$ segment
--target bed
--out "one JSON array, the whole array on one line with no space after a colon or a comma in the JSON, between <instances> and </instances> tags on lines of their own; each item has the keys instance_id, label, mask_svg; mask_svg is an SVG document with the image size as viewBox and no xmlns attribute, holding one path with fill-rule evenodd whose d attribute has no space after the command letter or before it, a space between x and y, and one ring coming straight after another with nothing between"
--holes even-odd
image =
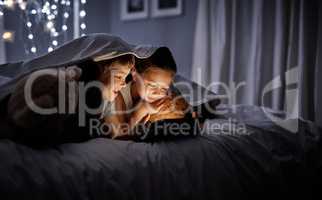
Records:
<instances>
[{"instance_id":1,"label":"bed","mask_svg":"<svg viewBox=\"0 0 322 200\"><path fill-rule=\"evenodd\" d=\"M87 199L148 199L269 199L314 199L317 195L322 198L320 190L322 175L322 147L321 130L311 122L298 119L287 119L291 122L297 121L299 129L294 133L279 126L267 117L262 107L243 105L220 105L217 110L226 112L206 121L202 130L198 135L174 138L170 140L160 140L151 142L143 141L139 142L114 140L106 138L96 138L85 142L61 144L36 148L4 137L0 137L0 200L11 199ZM107 46L101 45L98 49L97 44L112 45L105 39L111 36L99 35L85 37L68 44L63 48L73 51L77 45L81 51L66 54L66 60L54 66L50 65L56 57L65 51L59 49L54 51L50 54L21 64L12 64L14 71L8 71L9 66L1 66L0 74L11 79L0 87L0 99L9 94L14 85L12 80L18 79L15 74L25 74L33 70L50 66L55 67L62 65L73 64L78 60L84 60L89 56L100 54L101 57L112 56L111 52L105 55L101 54ZM273 115L281 118L286 117L281 113L272 111ZM128 51L126 44L116 49ZM0 123L2 135L5 129ZM233 129L229 124L237 125Z\"/></svg>"},{"instance_id":2,"label":"bed","mask_svg":"<svg viewBox=\"0 0 322 200\"><path fill-rule=\"evenodd\" d=\"M261 108L252 106L239 105L235 106L236 112L233 116L237 123L245 123L247 127L247 132L241 135L222 129L206 130L207 133L197 136L149 143L145 142L120 141L103 138L92 139L88 142L63 144L48 148L37 149L5 139L0 140L0 189L1 199L150 199L263 199L282 198L309 199L318 194L321 178L321 138L318 128L309 123L301 123L301 130L296 134L281 130L272 123L266 120ZM229 113L207 122L222 124L227 123L227 118L232 119Z\"/></svg>"}]
</instances>

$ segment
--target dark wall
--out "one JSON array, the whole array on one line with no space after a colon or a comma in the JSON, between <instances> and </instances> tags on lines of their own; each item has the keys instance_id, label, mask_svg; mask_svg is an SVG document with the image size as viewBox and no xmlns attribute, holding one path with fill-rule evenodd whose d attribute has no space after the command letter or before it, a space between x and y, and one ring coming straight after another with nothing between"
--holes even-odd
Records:
<instances>
[{"instance_id":1,"label":"dark wall","mask_svg":"<svg viewBox=\"0 0 322 200\"><path fill-rule=\"evenodd\" d=\"M195 26L195 22L198 0L185 0L183 6L183 14L179 16L168 17L164 18L156 18L148 17L150 18L131 21L124 21L120 20L120 0L107 0L103 1L97 0L88 1L87 9L88 15L87 17L89 32L107 32L113 34L118 35L127 41L134 44L142 44L163 45L168 47L172 50L177 62L179 73L190 78L192 58L193 38Z\"/></svg>"}]
</instances>

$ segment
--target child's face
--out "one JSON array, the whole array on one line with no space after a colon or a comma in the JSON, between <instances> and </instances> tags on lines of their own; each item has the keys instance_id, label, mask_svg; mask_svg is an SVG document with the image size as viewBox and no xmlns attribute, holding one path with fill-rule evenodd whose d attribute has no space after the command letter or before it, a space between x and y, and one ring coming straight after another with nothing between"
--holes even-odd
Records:
<instances>
[{"instance_id":1,"label":"child's face","mask_svg":"<svg viewBox=\"0 0 322 200\"><path fill-rule=\"evenodd\" d=\"M140 98L150 103L151 103L166 96L167 96L168 91L171 84L173 80L174 74L174 73L169 70L166 70L155 67L149 67L147 70L140 74L136 73L134 76L134 80L137 87Z\"/></svg>"},{"instance_id":2,"label":"child's face","mask_svg":"<svg viewBox=\"0 0 322 200\"><path fill-rule=\"evenodd\" d=\"M102 93L103 97L103 99L110 101L114 101L118 94L118 93L126 84L125 80L130 71L133 66L134 65L127 64L125 65L120 63L116 61L107 66L105 71L101 76L101 82L103 82L104 86Z\"/></svg>"}]
</instances>

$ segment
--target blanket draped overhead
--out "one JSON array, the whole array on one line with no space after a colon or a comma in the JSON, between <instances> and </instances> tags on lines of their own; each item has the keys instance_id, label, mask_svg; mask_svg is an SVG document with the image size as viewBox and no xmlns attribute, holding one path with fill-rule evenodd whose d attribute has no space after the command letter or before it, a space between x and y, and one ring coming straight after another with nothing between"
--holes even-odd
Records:
<instances>
[{"instance_id":1,"label":"blanket draped overhead","mask_svg":"<svg viewBox=\"0 0 322 200\"><path fill-rule=\"evenodd\" d=\"M97 62L99 61L111 59L126 54L131 54L139 58L149 58L157 49L166 47L147 45L134 45L126 42L119 37L103 33L97 33L95 34L90 34L71 41L63 45L49 53L33 59L19 62L0 65L0 75L11 79L11 80L0 86L0 101L4 99L7 96L11 94L16 84L20 79L34 71L49 68L56 68L65 67L73 65L77 65L83 62L90 60ZM175 82L184 82L190 84L189 88L193 88L193 92L187 90L187 87L177 86L177 88L191 105L198 105L212 98L214 94L197 84L188 80L178 74L175 78Z\"/></svg>"},{"instance_id":2,"label":"blanket draped overhead","mask_svg":"<svg viewBox=\"0 0 322 200\"><path fill-rule=\"evenodd\" d=\"M49 53L31 60L0 65L0 72L1 76L13 78L10 81L0 87L0 100L11 93L17 81L26 75L36 70L48 68L55 68L64 67L72 65L76 65L87 60L100 61L109 59L127 54L132 54L139 58L146 58L151 56L159 47L151 46L135 45L129 44L120 38L119 37L101 33L91 34L71 41L63 45Z\"/></svg>"}]
</instances>

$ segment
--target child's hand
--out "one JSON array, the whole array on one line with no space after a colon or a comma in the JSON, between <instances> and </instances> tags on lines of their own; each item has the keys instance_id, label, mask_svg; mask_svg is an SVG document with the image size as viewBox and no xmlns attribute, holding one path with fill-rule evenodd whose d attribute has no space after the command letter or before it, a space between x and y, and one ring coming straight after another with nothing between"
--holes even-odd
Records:
<instances>
[{"instance_id":1,"label":"child's hand","mask_svg":"<svg viewBox=\"0 0 322 200\"><path fill-rule=\"evenodd\" d=\"M129 123L132 128L140 122L145 123L150 119L150 115L158 113L165 105L166 100L167 102L167 97L158 100L152 103L149 103L145 101L141 101L138 105L137 109L134 111L130 119L130 121Z\"/></svg>"},{"instance_id":2,"label":"child's hand","mask_svg":"<svg viewBox=\"0 0 322 200\"><path fill-rule=\"evenodd\" d=\"M154 122L159 120L170 119L179 119L184 118L187 112L189 111L190 107L190 106L182 96L172 96L172 98L166 99L160 111L154 114L151 114L149 118L150 123L151 122Z\"/></svg>"},{"instance_id":3,"label":"child's hand","mask_svg":"<svg viewBox=\"0 0 322 200\"><path fill-rule=\"evenodd\" d=\"M155 114L159 112L161 112L159 111L167 105L164 105L168 102L167 99L169 98L165 97L167 98L163 98L156 101L152 103L149 103L145 101L143 101L141 106L142 106L141 108L145 114Z\"/></svg>"}]
</instances>

